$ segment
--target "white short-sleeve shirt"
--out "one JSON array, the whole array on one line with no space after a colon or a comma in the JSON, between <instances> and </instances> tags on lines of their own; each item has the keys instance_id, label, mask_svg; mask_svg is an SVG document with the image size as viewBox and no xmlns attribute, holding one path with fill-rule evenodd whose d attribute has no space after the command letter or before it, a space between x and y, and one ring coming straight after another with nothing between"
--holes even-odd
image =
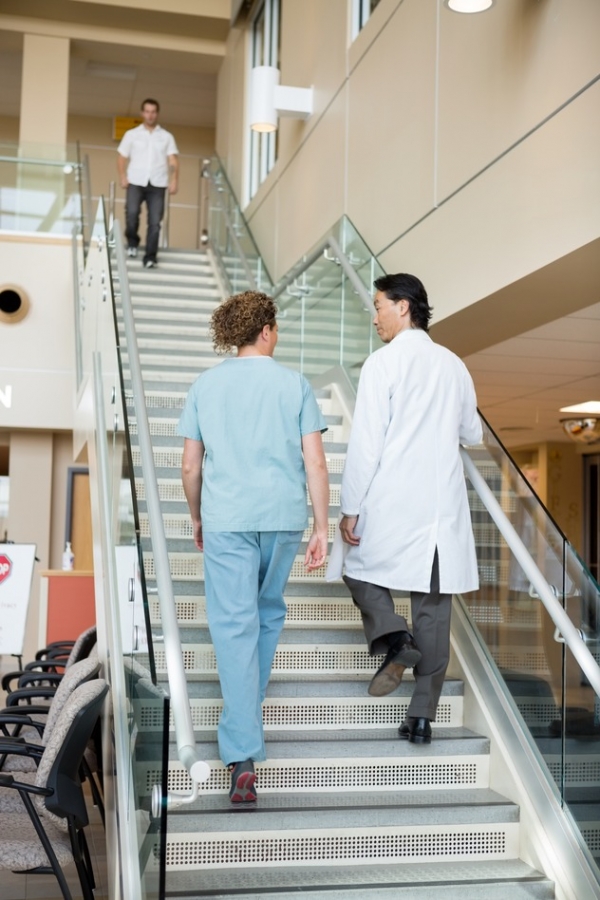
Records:
<instances>
[{"instance_id":1,"label":"white short-sleeve shirt","mask_svg":"<svg viewBox=\"0 0 600 900\"><path fill-rule=\"evenodd\" d=\"M152 185L156 187L167 187L169 183L168 157L179 153L173 135L157 124L152 131L141 124L135 128L126 131L118 147L118 153L129 160L127 172L127 177L130 184L141 186Z\"/></svg>"}]
</instances>

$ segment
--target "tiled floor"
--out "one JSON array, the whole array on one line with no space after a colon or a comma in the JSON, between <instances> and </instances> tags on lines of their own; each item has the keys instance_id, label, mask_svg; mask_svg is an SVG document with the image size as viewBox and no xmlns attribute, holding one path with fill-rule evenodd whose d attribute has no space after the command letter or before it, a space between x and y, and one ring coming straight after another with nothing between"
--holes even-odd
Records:
<instances>
[{"instance_id":1,"label":"tiled floor","mask_svg":"<svg viewBox=\"0 0 600 900\"><path fill-rule=\"evenodd\" d=\"M4 870L0 870L0 900L61 900L62 896L55 877L51 875L17 874ZM96 883L95 900L108 900L105 834L100 817L96 809L88 802L90 824L86 830L89 847L92 858ZM77 874L73 864L64 869L74 900L82 897ZM0 841L4 838L0 832Z\"/></svg>"}]
</instances>

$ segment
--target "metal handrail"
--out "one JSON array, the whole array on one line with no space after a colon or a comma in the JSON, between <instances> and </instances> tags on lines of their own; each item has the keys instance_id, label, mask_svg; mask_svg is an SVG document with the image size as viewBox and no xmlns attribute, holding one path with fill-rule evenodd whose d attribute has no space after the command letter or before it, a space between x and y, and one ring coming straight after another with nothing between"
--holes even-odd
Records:
<instances>
[{"instance_id":1,"label":"metal handrail","mask_svg":"<svg viewBox=\"0 0 600 900\"><path fill-rule=\"evenodd\" d=\"M65 168L70 166L72 172L80 168L80 164L76 161L64 160L56 160L41 158L33 158L25 157L0 155L0 162L5 162L18 164L37 165ZM70 171L64 174L71 174Z\"/></svg>"},{"instance_id":2,"label":"metal handrail","mask_svg":"<svg viewBox=\"0 0 600 900\"><path fill-rule=\"evenodd\" d=\"M160 243L161 249L169 249L170 220L171 206L171 196L168 186L165 190L164 199L164 211L160 231Z\"/></svg>"},{"instance_id":3,"label":"metal handrail","mask_svg":"<svg viewBox=\"0 0 600 900\"><path fill-rule=\"evenodd\" d=\"M323 239L302 261L294 266L288 275L278 282L272 293L272 298L277 299L301 275L306 271L330 248L333 252L337 262L368 310L374 314L375 310L372 297L334 235L330 234Z\"/></svg>"},{"instance_id":4,"label":"metal handrail","mask_svg":"<svg viewBox=\"0 0 600 900\"><path fill-rule=\"evenodd\" d=\"M198 795L198 785L210 777L210 766L198 755L187 689L187 682L181 649L181 642L163 520L146 406L143 380L135 330L135 324L128 280L125 250L119 220L114 220L113 233L120 289L123 323L126 338L134 407L136 415L141 464L145 484L146 500L163 632L164 647L179 759L188 771L192 780L192 793L188 795L169 792L167 799L168 808L194 802ZM160 785L154 785L152 801L155 814L159 814L162 798Z\"/></svg>"},{"instance_id":5,"label":"metal handrail","mask_svg":"<svg viewBox=\"0 0 600 900\"><path fill-rule=\"evenodd\" d=\"M563 608L521 539L518 533L502 509L497 499L466 450L462 447L460 451L466 473L474 488L545 607L552 620L598 696L600 696L600 668L578 631Z\"/></svg>"}]
</instances>

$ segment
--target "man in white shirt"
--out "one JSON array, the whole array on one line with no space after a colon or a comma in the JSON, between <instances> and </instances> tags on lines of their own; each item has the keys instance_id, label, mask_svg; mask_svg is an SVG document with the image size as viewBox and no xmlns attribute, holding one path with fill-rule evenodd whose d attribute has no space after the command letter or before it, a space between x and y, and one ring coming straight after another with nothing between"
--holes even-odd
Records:
<instances>
[{"instance_id":1,"label":"man in white shirt","mask_svg":"<svg viewBox=\"0 0 600 900\"><path fill-rule=\"evenodd\" d=\"M387 654L368 687L372 696L384 696L398 688L405 668L413 668L416 685L399 737L415 743L429 743L449 656L451 596L478 588L478 570L460 444L477 444L483 439L473 382L463 362L449 350L433 342L427 334L431 311L424 286L414 275L385 275L375 281L375 327L385 346L373 353L362 368L341 491L342 517L327 576L331 580L342 575L342 546L346 547L344 579L360 612L371 655ZM396 613L390 589L411 592L412 635L405 619Z\"/></svg>"},{"instance_id":2,"label":"man in white shirt","mask_svg":"<svg viewBox=\"0 0 600 900\"><path fill-rule=\"evenodd\" d=\"M156 267L160 227L164 212L165 191L168 187L169 194L176 194L178 187L178 150L173 136L158 124L159 102L150 98L143 101L141 108L143 123L135 128L126 131L118 148L118 169L121 187L126 190L126 233L129 257L136 257L140 240L138 232L141 204L146 201L147 211L147 230L146 245L143 263L146 268Z\"/></svg>"}]
</instances>

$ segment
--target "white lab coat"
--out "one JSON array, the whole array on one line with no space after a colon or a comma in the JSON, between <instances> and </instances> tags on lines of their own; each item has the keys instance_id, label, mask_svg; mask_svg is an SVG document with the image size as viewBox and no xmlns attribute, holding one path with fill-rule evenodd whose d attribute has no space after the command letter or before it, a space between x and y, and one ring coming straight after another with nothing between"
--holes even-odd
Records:
<instances>
[{"instance_id":1,"label":"white lab coat","mask_svg":"<svg viewBox=\"0 0 600 900\"><path fill-rule=\"evenodd\" d=\"M391 342L371 355L362 368L341 491L341 513L359 516L356 531L362 541L355 547L343 543L338 528L327 573L328 581L341 577L342 566L351 578L405 591L429 592L434 553L438 548L441 594L460 593L478 589L478 570L463 468L458 445L481 443L482 433L472 378L462 361L449 350L433 342L425 331L413 328L400 333Z\"/></svg>"}]
</instances>

